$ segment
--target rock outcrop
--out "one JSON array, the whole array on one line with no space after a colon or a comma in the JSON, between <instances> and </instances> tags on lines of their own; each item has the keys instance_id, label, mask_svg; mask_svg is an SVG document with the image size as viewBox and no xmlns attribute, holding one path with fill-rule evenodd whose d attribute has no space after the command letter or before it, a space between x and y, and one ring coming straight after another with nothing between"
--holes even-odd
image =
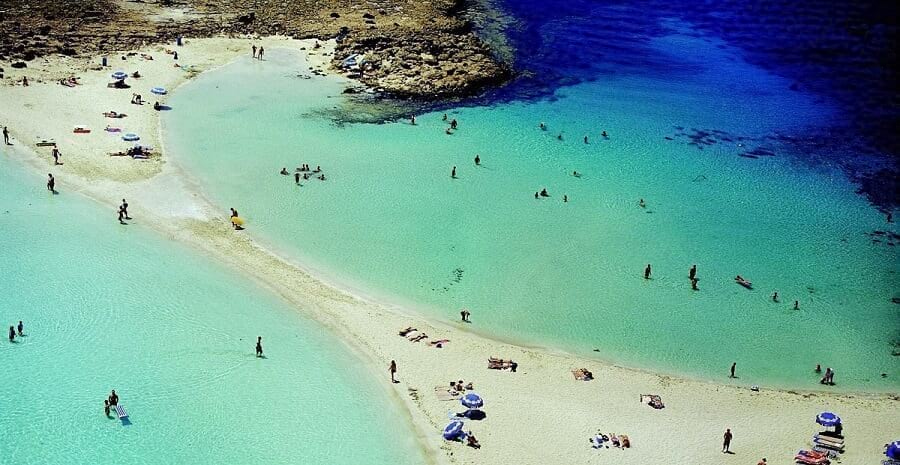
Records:
<instances>
[{"instance_id":1,"label":"rock outcrop","mask_svg":"<svg viewBox=\"0 0 900 465\"><path fill-rule=\"evenodd\" d=\"M5 0L0 8L0 60L26 63L40 56L53 54L72 55L131 49L151 43L172 43L178 36L199 37L219 35L284 35L299 38L340 39L334 62L337 69L351 56L362 55L359 66L346 71L367 86L394 96L433 99L467 95L509 78L509 70L473 32L469 24L460 18L464 0L372 0L365 2L341 0L146 0L139 2L120 0L46 0L39 2L28 0Z\"/></svg>"}]
</instances>

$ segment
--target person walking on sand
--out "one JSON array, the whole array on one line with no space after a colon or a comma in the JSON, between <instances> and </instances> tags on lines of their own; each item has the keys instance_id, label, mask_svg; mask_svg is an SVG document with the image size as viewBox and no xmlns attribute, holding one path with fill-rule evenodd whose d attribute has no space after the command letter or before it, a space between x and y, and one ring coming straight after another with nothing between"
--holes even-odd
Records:
<instances>
[{"instance_id":1,"label":"person walking on sand","mask_svg":"<svg viewBox=\"0 0 900 465\"><path fill-rule=\"evenodd\" d=\"M397 371L397 366L395 360L391 360L389 368L389 370L391 377L391 382L393 383L397 383L396 378L395 380L395 375Z\"/></svg>"},{"instance_id":2,"label":"person walking on sand","mask_svg":"<svg viewBox=\"0 0 900 465\"><path fill-rule=\"evenodd\" d=\"M52 174L48 172L48 177L47 188L50 192L55 193L55 180Z\"/></svg>"},{"instance_id":3,"label":"person walking on sand","mask_svg":"<svg viewBox=\"0 0 900 465\"><path fill-rule=\"evenodd\" d=\"M56 146L52 150L51 154L54 160L54 165L60 165L62 164L59 160L61 153Z\"/></svg>"},{"instance_id":4,"label":"person walking on sand","mask_svg":"<svg viewBox=\"0 0 900 465\"><path fill-rule=\"evenodd\" d=\"M733 435L730 430L730 428L725 431L723 438L723 448L722 452L725 453L730 453L730 444L733 437Z\"/></svg>"},{"instance_id":5,"label":"person walking on sand","mask_svg":"<svg viewBox=\"0 0 900 465\"><path fill-rule=\"evenodd\" d=\"M261 342L261 336L258 336L258 339L256 345L256 357L260 358L263 357L263 350Z\"/></svg>"},{"instance_id":6,"label":"person walking on sand","mask_svg":"<svg viewBox=\"0 0 900 465\"><path fill-rule=\"evenodd\" d=\"M252 58L257 58L257 48L255 44L253 45L252 46Z\"/></svg>"},{"instance_id":7,"label":"person walking on sand","mask_svg":"<svg viewBox=\"0 0 900 465\"><path fill-rule=\"evenodd\" d=\"M9 134L7 126L4 126L3 129L2 133L3 131L4 144L7 145L12 145L9 141Z\"/></svg>"},{"instance_id":8,"label":"person walking on sand","mask_svg":"<svg viewBox=\"0 0 900 465\"><path fill-rule=\"evenodd\" d=\"M652 271L651 266L651 264L647 264L647 265L644 271L644 279L650 279Z\"/></svg>"},{"instance_id":9,"label":"person walking on sand","mask_svg":"<svg viewBox=\"0 0 900 465\"><path fill-rule=\"evenodd\" d=\"M128 205L127 201L123 197L122 202L122 203L120 207L125 218L129 220L132 219L129 215L127 209L128 209Z\"/></svg>"},{"instance_id":10,"label":"person walking on sand","mask_svg":"<svg viewBox=\"0 0 900 465\"><path fill-rule=\"evenodd\" d=\"M264 52L264 48L261 46L260 45L258 52L258 59L261 60L263 59Z\"/></svg>"},{"instance_id":11,"label":"person walking on sand","mask_svg":"<svg viewBox=\"0 0 900 465\"><path fill-rule=\"evenodd\" d=\"M730 369L730 378L736 378L735 373L736 366L736 362L733 362Z\"/></svg>"}]
</instances>

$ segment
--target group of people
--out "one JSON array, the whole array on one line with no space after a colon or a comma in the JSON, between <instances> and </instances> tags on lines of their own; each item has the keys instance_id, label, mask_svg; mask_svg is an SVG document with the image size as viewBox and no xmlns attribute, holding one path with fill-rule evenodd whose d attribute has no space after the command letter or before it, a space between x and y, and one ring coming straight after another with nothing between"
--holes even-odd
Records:
<instances>
[{"instance_id":1,"label":"group of people","mask_svg":"<svg viewBox=\"0 0 900 465\"><path fill-rule=\"evenodd\" d=\"M128 213L128 205L127 201L123 197L122 202L118 208L118 220L120 224L128 224L123 220L130 220L131 218Z\"/></svg>"},{"instance_id":2,"label":"group of people","mask_svg":"<svg viewBox=\"0 0 900 465\"><path fill-rule=\"evenodd\" d=\"M111 416L110 415L110 410L118 405L118 401L119 399L117 394L115 390L112 390L110 394L106 400L104 400L104 412L107 417Z\"/></svg>"},{"instance_id":3,"label":"group of people","mask_svg":"<svg viewBox=\"0 0 900 465\"><path fill-rule=\"evenodd\" d=\"M319 174L315 178L325 182L326 178L325 175L322 171L321 167L317 165L316 169L312 170L308 164L303 164L297 168L294 174L294 179L296 184L299 185L301 179L306 180L318 173ZM290 174L284 166L279 173L282 175L288 175Z\"/></svg>"},{"instance_id":4,"label":"group of people","mask_svg":"<svg viewBox=\"0 0 900 465\"><path fill-rule=\"evenodd\" d=\"M17 326L9 326L9 342L15 342L15 338L24 336L23 330L24 328L23 323L20 319Z\"/></svg>"},{"instance_id":5,"label":"group of people","mask_svg":"<svg viewBox=\"0 0 900 465\"><path fill-rule=\"evenodd\" d=\"M835 385L833 380L835 371L828 367L827 367L823 377L822 377L819 384L830 385ZM817 373L821 373L821 366L817 364L815 372Z\"/></svg>"},{"instance_id":6,"label":"group of people","mask_svg":"<svg viewBox=\"0 0 900 465\"><path fill-rule=\"evenodd\" d=\"M262 46L257 47L256 45L252 45L252 57L255 59L263 60L264 51L264 47Z\"/></svg>"}]
</instances>

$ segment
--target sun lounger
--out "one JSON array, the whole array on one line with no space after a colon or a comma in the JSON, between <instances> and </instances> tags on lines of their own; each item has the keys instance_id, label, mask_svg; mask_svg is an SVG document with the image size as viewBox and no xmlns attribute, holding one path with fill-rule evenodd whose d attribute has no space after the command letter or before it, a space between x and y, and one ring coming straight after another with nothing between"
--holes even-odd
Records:
<instances>
[{"instance_id":1,"label":"sun lounger","mask_svg":"<svg viewBox=\"0 0 900 465\"><path fill-rule=\"evenodd\" d=\"M40 147L44 147L49 146L54 147L56 146L56 142L52 141L42 140L40 142L36 143L36 146Z\"/></svg>"},{"instance_id":2,"label":"sun lounger","mask_svg":"<svg viewBox=\"0 0 900 465\"><path fill-rule=\"evenodd\" d=\"M824 436L820 434L814 436L814 440L815 439L820 441L843 446L844 442L843 439L836 438L828 436Z\"/></svg>"},{"instance_id":3,"label":"sun lounger","mask_svg":"<svg viewBox=\"0 0 900 465\"><path fill-rule=\"evenodd\" d=\"M460 393L454 390L453 392L446 387L442 386L436 386L434 390L437 397L439 401L454 401L460 399Z\"/></svg>"},{"instance_id":4,"label":"sun lounger","mask_svg":"<svg viewBox=\"0 0 900 465\"><path fill-rule=\"evenodd\" d=\"M116 413L119 419L123 419L128 418L128 414L127 413L122 405L116 405L115 408Z\"/></svg>"},{"instance_id":5,"label":"sun lounger","mask_svg":"<svg viewBox=\"0 0 900 465\"><path fill-rule=\"evenodd\" d=\"M813 439L813 443L818 446L828 449L840 452L844 451L844 444L837 444L826 441L824 441L814 437Z\"/></svg>"},{"instance_id":6,"label":"sun lounger","mask_svg":"<svg viewBox=\"0 0 900 465\"><path fill-rule=\"evenodd\" d=\"M662 401L660 396L650 394L652 395L640 395L640 402L648 405L655 409L662 409L665 407Z\"/></svg>"}]
</instances>

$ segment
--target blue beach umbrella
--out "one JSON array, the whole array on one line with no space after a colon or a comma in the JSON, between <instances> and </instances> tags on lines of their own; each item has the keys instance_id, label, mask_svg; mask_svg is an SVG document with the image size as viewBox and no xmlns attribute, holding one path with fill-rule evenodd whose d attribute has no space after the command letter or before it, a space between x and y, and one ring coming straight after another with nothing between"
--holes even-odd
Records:
<instances>
[{"instance_id":1,"label":"blue beach umbrella","mask_svg":"<svg viewBox=\"0 0 900 465\"><path fill-rule=\"evenodd\" d=\"M123 71L117 71L111 74L112 78L116 79L117 80L123 80L129 76Z\"/></svg>"},{"instance_id":2,"label":"blue beach umbrella","mask_svg":"<svg viewBox=\"0 0 900 465\"><path fill-rule=\"evenodd\" d=\"M122 136L122 140L129 141L136 141L140 139L140 138L137 134L131 133L127 133Z\"/></svg>"},{"instance_id":3,"label":"blue beach umbrella","mask_svg":"<svg viewBox=\"0 0 900 465\"><path fill-rule=\"evenodd\" d=\"M449 423L444 429L442 435L444 439L450 440L454 440L461 436L463 433L464 422L456 420Z\"/></svg>"},{"instance_id":4,"label":"blue beach umbrella","mask_svg":"<svg viewBox=\"0 0 900 465\"><path fill-rule=\"evenodd\" d=\"M159 95L165 95L167 92L165 88L161 87L154 87L151 89L151 93Z\"/></svg>"},{"instance_id":5,"label":"blue beach umbrella","mask_svg":"<svg viewBox=\"0 0 900 465\"><path fill-rule=\"evenodd\" d=\"M816 423L826 427L830 427L835 426L842 423L840 417L835 414L831 412L824 412L817 415L816 419Z\"/></svg>"},{"instance_id":6,"label":"blue beach umbrella","mask_svg":"<svg viewBox=\"0 0 900 465\"><path fill-rule=\"evenodd\" d=\"M900 440L893 442L889 444L885 452L886 456L892 459L900 459Z\"/></svg>"},{"instance_id":7,"label":"blue beach umbrella","mask_svg":"<svg viewBox=\"0 0 900 465\"><path fill-rule=\"evenodd\" d=\"M470 392L463 396L460 400L461 404L466 407L470 409L476 409L481 408L484 404L483 398L474 392Z\"/></svg>"}]
</instances>

